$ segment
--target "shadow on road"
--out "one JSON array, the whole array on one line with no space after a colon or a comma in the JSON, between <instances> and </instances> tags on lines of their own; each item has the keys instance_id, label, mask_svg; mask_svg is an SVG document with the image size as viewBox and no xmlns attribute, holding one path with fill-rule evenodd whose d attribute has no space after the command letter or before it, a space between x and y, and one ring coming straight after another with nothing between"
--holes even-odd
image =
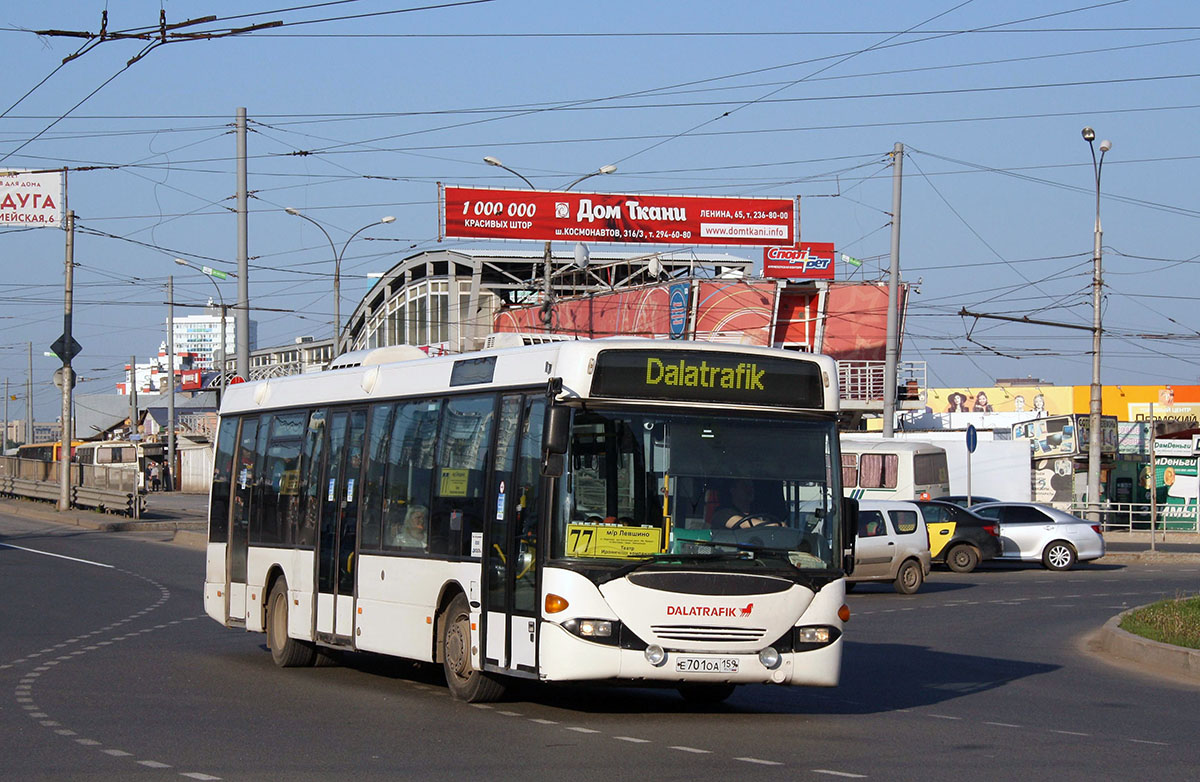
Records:
<instances>
[{"instance_id":1,"label":"shadow on road","mask_svg":"<svg viewBox=\"0 0 1200 782\"><path fill-rule=\"evenodd\" d=\"M916 645L846 643L841 686L832 689L757 685L741 686L727 702L713 706L697 706L684 701L672 687L635 687L588 684L552 685L513 680L504 700L509 703L528 703L573 712L599 714L707 713L738 714L869 714L931 706L1000 687L1017 680L1057 670L1060 666L1028 661L947 653ZM336 664L370 675L436 686L445 686L440 667L364 653L336 654Z\"/></svg>"}]
</instances>

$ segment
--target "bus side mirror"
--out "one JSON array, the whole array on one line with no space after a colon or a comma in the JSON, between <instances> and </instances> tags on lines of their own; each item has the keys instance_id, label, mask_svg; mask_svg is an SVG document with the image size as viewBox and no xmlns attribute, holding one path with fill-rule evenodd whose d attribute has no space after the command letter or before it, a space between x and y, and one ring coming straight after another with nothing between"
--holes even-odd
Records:
<instances>
[{"instance_id":1,"label":"bus side mirror","mask_svg":"<svg viewBox=\"0 0 1200 782\"><path fill-rule=\"evenodd\" d=\"M541 475L549 477L560 477L563 473L565 460L564 455L567 450L570 434L571 408L560 405L550 405L546 409L543 431Z\"/></svg>"},{"instance_id":2,"label":"bus side mirror","mask_svg":"<svg viewBox=\"0 0 1200 782\"><path fill-rule=\"evenodd\" d=\"M849 497L842 497L841 524L842 564L843 569L847 575L852 575L854 568L856 544L859 516L859 501Z\"/></svg>"}]
</instances>

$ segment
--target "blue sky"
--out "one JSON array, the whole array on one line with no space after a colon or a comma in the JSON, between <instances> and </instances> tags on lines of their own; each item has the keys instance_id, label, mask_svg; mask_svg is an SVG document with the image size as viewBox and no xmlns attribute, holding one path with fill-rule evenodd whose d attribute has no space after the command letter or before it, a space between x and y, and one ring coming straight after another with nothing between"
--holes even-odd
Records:
<instances>
[{"instance_id":1,"label":"blue sky","mask_svg":"<svg viewBox=\"0 0 1200 782\"><path fill-rule=\"evenodd\" d=\"M855 279L880 279L886 273L892 186L888 155L896 141L905 144L901 252L902 276L918 286L907 320L903 358L928 361L930 385L984 386L997 377L1034 377L1058 384L1086 384L1090 379L1089 333L958 317L959 309L1088 324L1095 197L1092 158L1079 130L1087 124L1114 143L1103 168L1105 383L1200 383L1200 318L1196 317L1200 159L1200 4L1173 0L994 2L639 2L574 3L508 0L423 6L378 0L315 3L47 0L0 9L5 85L0 122L0 167L73 167L69 177L70 206L78 213L75 334L85 350L75 362L83 393L111 391L130 355L145 359L165 337L165 280L175 273L177 302L204 302L212 283L171 263L178 256L232 271L236 255L233 115L243 105L249 115L251 302L258 310L260 345L332 333L332 270L328 243L316 229L282 211L292 205L323 222L337 242L385 214L397 221L360 234L344 256L341 312L347 316L371 282L365 277L437 242L436 183L521 187L514 177L481 161L491 154L548 190L611 162L619 171L589 184L613 192L802 196L802 236L865 260ZM58 361L40 355L62 331L63 234L43 229L0 232L5 277L0 286L0 377L24 383L26 341L34 342L35 401L38 420L55 418L59 402L49 378ZM209 31L278 20L285 25L233 37L172 42L127 65L147 42L107 39L62 66L86 39L32 34L45 29L96 32L107 4L109 31L153 28L165 8L168 24L215 14L217 21L181 29Z\"/></svg>"}]
</instances>

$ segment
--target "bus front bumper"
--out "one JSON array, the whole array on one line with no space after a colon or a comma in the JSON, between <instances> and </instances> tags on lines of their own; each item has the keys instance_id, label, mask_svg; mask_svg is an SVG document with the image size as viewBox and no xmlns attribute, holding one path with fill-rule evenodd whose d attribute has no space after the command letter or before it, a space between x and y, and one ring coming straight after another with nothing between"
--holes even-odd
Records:
<instances>
[{"instance_id":1,"label":"bus front bumper","mask_svg":"<svg viewBox=\"0 0 1200 782\"><path fill-rule=\"evenodd\" d=\"M630 650L580 639L553 622L542 622L540 635L539 674L543 681L621 680L669 682L683 684L716 683L748 684L755 683L832 687L839 683L842 639L838 638L828 645L812 650L779 653L779 662L768 669L757 652L745 653L694 652L669 649L660 664L653 664L642 650Z\"/></svg>"}]
</instances>

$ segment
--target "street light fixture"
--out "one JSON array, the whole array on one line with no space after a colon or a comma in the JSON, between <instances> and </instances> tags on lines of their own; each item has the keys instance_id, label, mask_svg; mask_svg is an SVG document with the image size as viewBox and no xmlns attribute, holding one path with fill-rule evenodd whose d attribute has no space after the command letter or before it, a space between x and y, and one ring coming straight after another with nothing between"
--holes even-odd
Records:
<instances>
[{"instance_id":1,"label":"street light fixture","mask_svg":"<svg viewBox=\"0 0 1200 782\"><path fill-rule=\"evenodd\" d=\"M1094 142L1095 132L1091 127L1085 127L1082 131L1082 138L1088 142L1092 155L1096 197L1094 235L1092 294L1093 304L1093 321L1092 370L1089 411L1089 424L1088 471L1087 490L1090 521L1101 522L1100 503L1100 474L1102 443L1101 422L1102 400L1101 372L1102 298L1102 231L1100 215L1101 175L1105 153L1113 147L1110 140L1102 140L1099 145L1101 155L1097 159Z\"/></svg>"},{"instance_id":2,"label":"street light fixture","mask_svg":"<svg viewBox=\"0 0 1200 782\"><path fill-rule=\"evenodd\" d=\"M354 231L343 244L340 252L337 248L329 233L320 222L304 214L298 209L291 207L286 207L284 211L288 214L302 218L319 228L329 242L335 260L334 285L334 353L335 357L341 353L340 285L340 267L343 255L351 241L360 233L374 226L382 224L389 224L395 221L395 216L385 216Z\"/></svg>"},{"instance_id":3,"label":"street light fixture","mask_svg":"<svg viewBox=\"0 0 1200 782\"><path fill-rule=\"evenodd\" d=\"M216 279L225 279L230 276L237 277L234 273L221 271L205 266L197 266L181 258L174 258L175 264L190 268L199 272L209 278L217 291L220 304L221 319L220 362L218 366L220 388L223 396L226 386L226 365L227 343L226 326L227 310L220 287L217 283ZM174 374L174 356L169 357L170 366L168 371Z\"/></svg>"},{"instance_id":4,"label":"street light fixture","mask_svg":"<svg viewBox=\"0 0 1200 782\"><path fill-rule=\"evenodd\" d=\"M543 301L540 316L544 326L549 330L553 319L552 264L552 250L550 241L546 241L544 245L543 264ZM595 176L611 174L617 171L617 166L613 164L607 164L594 171L579 177L562 188L560 192L568 191L576 185L587 179ZM489 165L501 168L515 175L527 184L532 189L537 189L528 178L504 164L494 156L484 156L483 161Z\"/></svg>"}]
</instances>

